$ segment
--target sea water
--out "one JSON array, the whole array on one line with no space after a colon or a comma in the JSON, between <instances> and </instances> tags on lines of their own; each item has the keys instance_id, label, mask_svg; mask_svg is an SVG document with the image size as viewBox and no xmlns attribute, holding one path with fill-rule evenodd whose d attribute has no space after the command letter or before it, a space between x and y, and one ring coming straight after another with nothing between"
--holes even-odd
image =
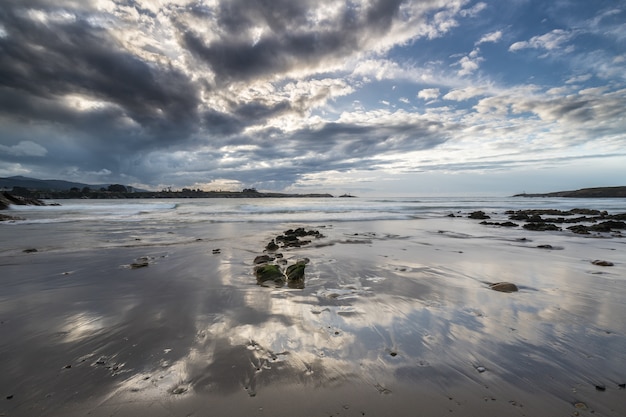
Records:
<instances>
[{"instance_id":1,"label":"sea water","mask_svg":"<svg viewBox=\"0 0 626 417\"><path fill-rule=\"evenodd\" d=\"M306 223L389 220L403 220L438 217L451 214L462 214L477 210L502 214L508 210L549 208L564 210L575 208L585 208L603 210L613 213L626 211L626 199L603 199L480 197L421 197L417 198L232 198L166 199L83 200L69 200L47 201L61 205L41 206L13 206L6 213L24 219L3 223L5 227L42 223L90 222L105 223L196 223L201 222L220 223L239 222L262 223Z\"/></svg>"}]
</instances>

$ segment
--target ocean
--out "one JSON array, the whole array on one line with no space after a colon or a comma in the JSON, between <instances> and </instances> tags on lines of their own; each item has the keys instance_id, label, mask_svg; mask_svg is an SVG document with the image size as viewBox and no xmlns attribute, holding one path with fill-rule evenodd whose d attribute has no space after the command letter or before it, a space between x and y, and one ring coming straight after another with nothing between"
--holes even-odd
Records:
<instances>
[{"instance_id":1,"label":"ocean","mask_svg":"<svg viewBox=\"0 0 626 417\"><path fill-rule=\"evenodd\" d=\"M356 221L405 220L420 218L435 218L450 214L480 210L490 213L502 214L508 210L547 208L566 210L574 208L585 208L603 210L613 213L626 212L626 199L521 198L517 197L406 197L402 198L288 198L180 199L70 200L47 201L60 206L14 206L7 212L25 220L5 223L6 227L43 223L138 223L148 226L153 224L216 223L244 222L251 223L319 223Z\"/></svg>"}]
</instances>

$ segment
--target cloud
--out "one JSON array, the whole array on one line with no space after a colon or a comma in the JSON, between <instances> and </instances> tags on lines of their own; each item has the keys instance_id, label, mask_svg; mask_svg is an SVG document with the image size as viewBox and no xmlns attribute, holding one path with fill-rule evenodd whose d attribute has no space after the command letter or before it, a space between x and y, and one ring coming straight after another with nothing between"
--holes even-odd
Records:
<instances>
[{"instance_id":1,"label":"cloud","mask_svg":"<svg viewBox=\"0 0 626 417\"><path fill-rule=\"evenodd\" d=\"M418 92L417 97L424 100L431 100L436 99L438 98L440 94L440 90L437 88L429 88L427 89L423 89Z\"/></svg>"},{"instance_id":2,"label":"cloud","mask_svg":"<svg viewBox=\"0 0 626 417\"><path fill-rule=\"evenodd\" d=\"M503 33L501 33L503 32L499 30L494 32L493 32L483 35L479 41L477 41L475 45L479 45L483 43L495 43L499 42L502 38Z\"/></svg>"},{"instance_id":3,"label":"cloud","mask_svg":"<svg viewBox=\"0 0 626 417\"><path fill-rule=\"evenodd\" d=\"M483 88L479 87L467 87L465 88L452 90L442 97L447 100L458 101L464 101L476 97L483 95L485 92Z\"/></svg>"},{"instance_id":4,"label":"cloud","mask_svg":"<svg viewBox=\"0 0 626 417\"><path fill-rule=\"evenodd\" d=\"M422 159L470 158L474 149L493 152L494 158L504 149L549 146L564 149L564 143L613 143L624 132L623 119L619 114L625 77L620 65L625 56L619 45L621 12L611 11L592 21L586 16L570 27L554 28L545 23L540 35L510 45L511 52L533 49L546 52L572 51L572 39L585 36L590 45L597 39L608 40L590 52L569 54L557 75L545 60L532 60L512 71L505 66L519 57L502 56L501 48L482 48L481 44L503 42L504 31L483 28L514 27L506 21L491 21L502 6L483 2L430 0L276 1L241 0L200 2L196 0L159 1L149 0L4 0L0 18L0 163L14 172L97 180L104 176L113 181L150 185L236 184L279 189L302 183L304 178L325 178L328 172L354 172L413 168ZM523 2L515 2L511 10L533 14ZM541 85L519 84L541 73Z\"/></svg>"},{"instance_id":5,"label":"cloud","mask_svg":"<svg viewBox=\"0 0 626 417\"><path fill-rule=\"evenodd\" d=\"M524 49L543 49L549 51L560 49L562 49L562 45L568 42L576 36L575 32L561 29L556 29L543 35L533 37L527 41L521 41L513 43L509 48L509 51L514 52ZM566 51L571 51L571 48L566 48Z\"/></svg>"},{"instance_id":6,"label":"cloud","mask_svg":"<svg viewBox=\"0 0 626 417\"><path fill-rule=\"evenodd\" d=\"M47 150L42 146L34 142L30 141L22 141L17 144L12 146L0 145L0 154L2 153L15 156L28 156L41 157L47 155Z\"/></svg>"},{"instance_id":7,"label":"cloud","mask_svg":"<svg viewBox=\"0 0 626 417\"><path fill-rule=\"evenodd\" d=\"M340 69L348 58L356 59L377 52L382 52L395 45L427 34L432 35L430 27L435 27L439 36L449 30L436 15L431 23L426 22L426 14L429 10L438 8L436 4L405 3L400 0L340 3L327 1L316 2L296 2L285 0L262 3L246 0L220 2L212 13L215 17L213 24L219 28L219 36L212 33L202 33L179 17L179 29L181 41L186 49L199 61L208 65L218 86L228 83L264 78L269 79L298 75L308 75ZM441 13L451 16L459 12L458 7L445 7Z\"/></svg>"},{"instance_id":8,"label":"cloud","mask_svg":"<svg viewBox=\"0 0 626 417\"><path fill-rule=\"evenodd\" d=\"M466 76L471 74L478 70L481 62L485 60L479 55L480 49L475 47L467 56L463 56L455 65L462 67L458 72L458 76Z\"/></svg>"},{"instance_id":9,"label":"cloud","mask_svg":"<svg viewBox=\"0 0 626 417\"><path fill-rule=\"evenodd\" d=\"M590 74L584 74L582 75L574 76L570 78L566 81L566 84L573 84L578 83L585 82L592 78L592 75Z\"/></svg>"}]
</instances>

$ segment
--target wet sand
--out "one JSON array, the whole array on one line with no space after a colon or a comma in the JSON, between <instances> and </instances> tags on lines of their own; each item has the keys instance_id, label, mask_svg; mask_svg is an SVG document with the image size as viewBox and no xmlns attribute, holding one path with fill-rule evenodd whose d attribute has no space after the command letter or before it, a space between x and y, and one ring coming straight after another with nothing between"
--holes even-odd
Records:
<instances>
[{"instance_id":1,"label":"wet sand","mask_svg":"<svg viewBox=\"0 0 626 417\"><path fill-rule=\"evenodd\" d=\"M620 238L603 238L482 226L463 217L406 221L348 222L333 224L197 224L181 227L145 230L128 225L115 230L50 224L3 228L0 263L0 415L10 416L427 416L448 415L471 416L626 416L626 242ZM304 289L257 286L253 262L270 239L288 228L299 226L318 230L325 236L305 246L281 251L288 262L307 257ZM520 291L505 294L489 289L489 282L515 282ZM614 262L610 268L591 264L595 258Z\"/></svg>"}]
</instances>

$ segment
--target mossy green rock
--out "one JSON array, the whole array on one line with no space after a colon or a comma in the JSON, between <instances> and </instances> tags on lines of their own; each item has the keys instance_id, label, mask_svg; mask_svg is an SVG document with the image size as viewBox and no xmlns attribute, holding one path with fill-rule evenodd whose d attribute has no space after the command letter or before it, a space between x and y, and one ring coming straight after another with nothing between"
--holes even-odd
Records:
<instances>
[{"instance_id":1,"label":"mossy green rock","mask_svg":"<svg viewBox=\"0 0 626 417\"><path fill-rule=\"evenodd\" d=\"M306 266L305 262L300 261L295 264L289 266L286 270L286 275L288 280L303 280L304 278L304 271Z\"/></svg>"},{"instance_id":2,"label":"mossy green rock","mask_svg":"<svg viewBox=\"0 0 626 417\"><path fill-rule=\"evenodd\" d=\"M272 280L273 281L284 281L285 277L278 265L270 264L266 264L255 267L255 274L259 282L263 282Z\"/></svg>"}]
</instances>

